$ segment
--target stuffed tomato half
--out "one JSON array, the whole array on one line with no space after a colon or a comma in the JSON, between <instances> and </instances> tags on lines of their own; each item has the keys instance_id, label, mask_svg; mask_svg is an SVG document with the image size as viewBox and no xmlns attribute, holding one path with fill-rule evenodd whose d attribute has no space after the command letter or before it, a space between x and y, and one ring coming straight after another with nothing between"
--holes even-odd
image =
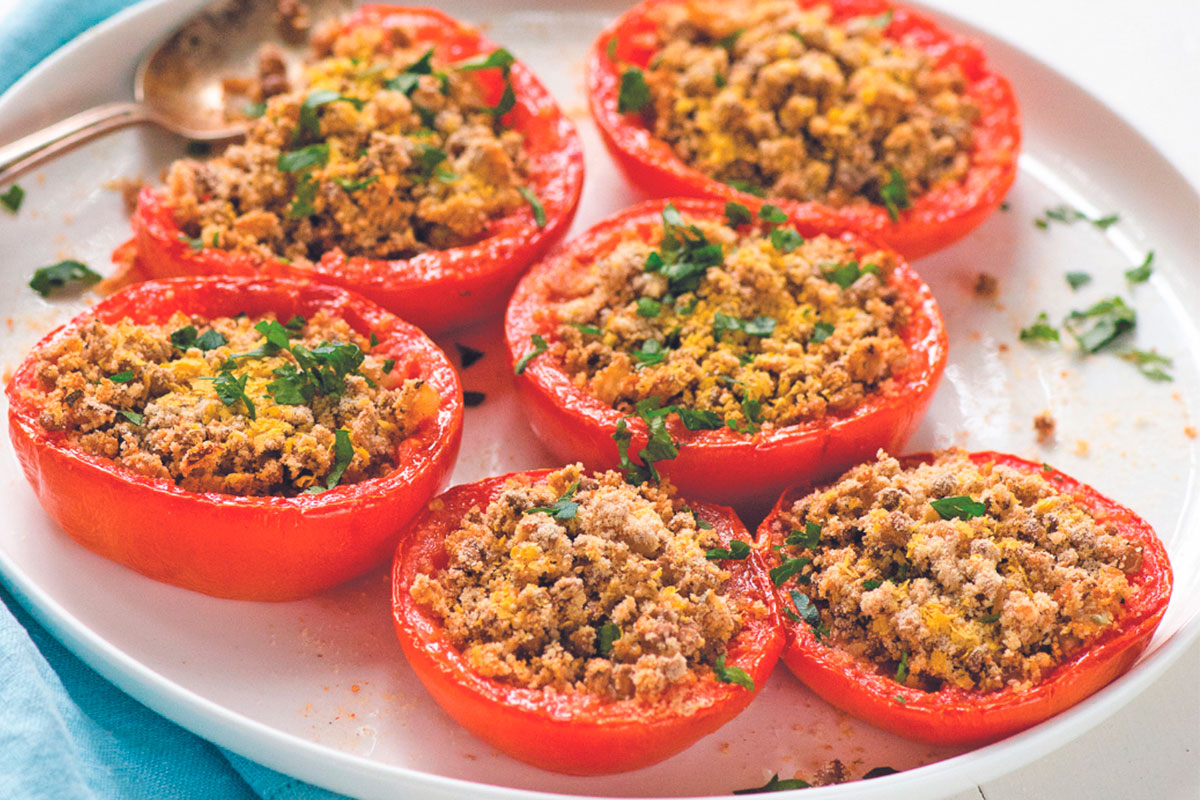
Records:
<instances>
[{"instance_id":1,"label":"stuffed tomato half","mask_svg":"<svg viewBox=\"0 0 1200 800\"><path fill-rule=\"evenodd\" d=\"M587 62L590 107L609 148L634 183L659 193L732 199L753 208L766 201L824 224L856 228L912 259L941 248L967 234L999 206L1016 175L1020 138L1020 116L1009 82L989 68L981 49L909 8L881 0L780 0L728 3L711 0L646 0L623 14L598 37Z\"/></svg>"},{"instance_id":2,"label":"stuffed tomato half","mask_svg":"<svg viewBox=\"0 0 1200 800\"><path fill-rule=\"evenodd\" d=\"M894 459L884 453L821 489L799 486L785 493L758 531L762 540L772 544L772 575L789 637L783 659L799 678L829 702L870 723L903 736L943 745L984 744L1030 727L1078 703L1127 671L1150 640L1171 599L1172 573L1166 551L1150 526L1133 512L1049 466L993 452L952 451Z\"/></svg>"},{"instance_id":3,"label":"stuffed tomato half","mask_svg":"<svg viewBox=\"0 0 1200 800\"><path fill-rule=\"evenodd\" d=\"M216 596L260 600L285 600L314 594L363 573L389 557L403 525L437 491L454 464L461 436L462 396L456 374L443 353L417 329L361 297L335 287L264 278L195 278L147 282L118 292L47 336L18 368L7 388L11 439L21 464L43 508L64 531L89 549L152 578Z\"/></svg>"},{"instance_id":4,"label":"stuffed tomato half","mask_svg":"<svg viewBox=\"0 0 1200 800\"><path fill-rule=\"evenodd\" d=\"M882 448L899 448L916 428L942 374L947 355L946 332L933 294L902 258L855 235L823 227L767 204L755 212L736 202L678 199L643 203L603 221L534 267L522 280L509 305L505 330L518 385L537 436L562 460L578 459L595 468L618 468L642 480L666 476L685 493L743 507L769 508L780 492L799 477L830 478Z\"/></svg>"},{"instance_id":5,"label":"stuffed tomato half","mask_svg":"<svg viewBox=\"0 0 1200 800\"><path fill-rule=\"evenodd\" d=\"M143 189L133 219L134 238L113 257L133 261L131 276L149 278L214 274L299 276L352 289L424 329L434 331L464 324L498 310L520 273L566 231L578 203L583 177L582 148L574 127L529 70L474 29L436 10L369 4L332 27L317 29L311 36L313 53L300 86L270 72L270 52L260 56L262 75L246 87L252 119L246 140L207 160L185 159L172 164L164 187Z\"/></svg>"},{"instance_id":6,"label":"stuffed tomato half","mask_svg":"<svg viewBox=\"0 0 1200 800\"><path fill-rule=\"evenodd\" d=\"M545 769L585 776L647 767L683 749L739 714L766 682L778 658L782 637L761 554L751 548L746 530L732 510L714 504L681 500L667 484L628 485L617 472L587 474L578 464L561 469L514 473L452 488L435 499L411 525L397 553L393 576L393 609L397 634L413 671L447 713L475 735L513 757Z\"/></svg>"}]
</instances>

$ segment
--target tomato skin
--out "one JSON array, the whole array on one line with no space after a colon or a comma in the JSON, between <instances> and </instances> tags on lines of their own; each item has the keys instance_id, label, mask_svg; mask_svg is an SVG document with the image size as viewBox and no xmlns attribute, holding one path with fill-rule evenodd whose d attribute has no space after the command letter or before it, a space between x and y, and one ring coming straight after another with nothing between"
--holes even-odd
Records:
<instances>
[{"instance_id":1,"label":"tomato skin","mask_svg":"<svg viewBox=\"0 0 1200 800\"><path fill-rule=\"evenodd\" d=\"M988 451L970 454L972 461L981 464L993 462L1027 473L1040 474L1053 481L1060 491L1073 496L1099 518L1115 522L1121 535L1143 545L1143 566L1130 579L1139 590L1114 628L1057 666L1043 681L1025 691L1008 688L992 692L969 691L950 686L933 693L903 686L874 664L817 641L809 625L786 618L782 622L789 638L783 657L790 670L806 685L829 702L863 720L899 735L939 745L977 745L997 740L1041 722L1082 701L1127 671L1152 637L1165 612L1172 588L1172 572L1165 549L1149 524L1129 510L1061 472L1014 456ZM757 531L761 540L773 541L772 526L780 513L811 490L802 484L786 491ZM900 459L905 468L932 460L931 454L917 454ZM782 598L790 584L776 590Z\"/></svg>"},{"instance_id":2,"label":"tomato skin","mask_svg":"<svg viewBox=\"0 0 1200 800\"><path fill-rule=\"evenodd\" d=\"M650 18L651 9L680 0L644 0L618 19L598 37L589 55L587 73L590 110L610 151L635 186L651 189L654 194L711 197L740 202L753 210L768 201L818 225L856 229L912 259L934 252L965 236L999 207L1016 176L1021 136L1020 112L1008 80L989 70L978 45L940 29L933 21L908 8L882 0L796 0L802 8L820 4L832 6L832 22L858 16L894 13L885 35L924 51L940 66L959 64L968 82L967 93L980 108L968 172L960 182L941 182L919 197L893 221L883 206L869 205L834 208L821 203L759 198L728 186L685 164L665 141L655 138L638 114L617 112L621 74L628 63L643 68L655 50L655 28ZM608 55L609 42L615 40L616 64Z\"/></svg>"},{"instance_id":3,"label":"tomato skin","mask_svg":"<svg viewBox=\"0 0 1200 800\"><path fill-rule=\"evenodd\" d=\"M495 477L451 488L429 504L425 512L412 522L396 555L393 572L393 614L397 635L412 669L442 708L472 734L511 756L544 769L575 775L597 775L631 770L654 764L680 751L738 715L765 684L776 663L783 643L775 602L759 551L754 550L745 561L726 561L732 593L763 602L768 612L760 618L746 613L742 629L729 644L726 665L742 667L755 683L755 692L705 676L691 685L677 686L655 702L623 700L606 703L592 695L515 687L472 672L461 653L446 638L441 621L413 599L410 589L418 573L431 574L445 565L444 540L473 506L483 507L500 493L510 478L533 482L551 473L549 469ZM688 502L700 517L712 523L725 547L734 538L750 542L745 526L731 509L705 502ZM679 711L680 702L688 704L689 712Z\"/></svg>"},{"instance_id":4,"label":"tomato skin","mask_svg":"<svg viewBox=\"0 0 1200 800\"><path fill-rule=\"evenodd\" d=\"M510 71L517 104L504 120L524 135L530 165L529 188L539 197L546 215L545 225L539 228L529 205L493 222L486 236L478 242L446 250L430 251L407 259L383 260L350 256L339 250L327 251L312 268L213 247L192 248L177 225L162 189L143 188L132 221L136 260L131 278L141 279L198 275L260 275L305 278L353 290L425 330L436 332L457 327L499 312L520 274L566 232L579 202L584 174L582 145L572 122L563 114L548 91L520 61ZM497 48L472 28L435 9L418 9L371 4L356 11L345 24L350 28L363 25L413 25L417 35L433 44L441 58L456 62ZM500 95L503 83L490 71L475 73L492 104ZM113 260L119 260L123 250L118 249Z\"/></svg>"},{"instance_id":5,"label":"tomato skin","mask_svg":"<svg viewBox=\"0 0 1200 800\"><path fill-rule=\"evenodd\" d=\"M462 395L455 371L443 353L416 328L358 296L334 287L262 278L192 278L142 283L113 295L42 339L38 348L77 335L80 327L94 320L112 323L127 318L140 323L165 322L176 310L210 317L273 312L282 320L324 309L347 321L359 334L375 333L380 343L370 351L396 360L395 380L424 377L442 396L435 417L397 447L397 468L385 475L317 494L292 497L244 497L182 490L169 480L148 478L72 446L63 432L47 432L38 421L40 410L29 390L38 384L32 355L19 366L7 388L11 437L20 462L43 508L61 528L85 547L156 580L216 596L250 600L287 600L308 596L348 580L381 563L393 551L402 525L437 491L452 469L461 439Z\"/></svg>"},{"instance_id":6,"label":"tomato skin","mask_svg":"<svg viewBox=\"0 0 1200 800\"><path fill-rule=\"evenodd\" d=\"M782 490L803 475L815 480L831 477L885 449L899 450L918 426L940 380L948 354L947 334L933 293L903 259L898 259L892 281L912 307L910 322L900 334L910 353L909 363L891 382L851 411L812 422L761 431L751 437L728 430L688 431L674 414L666 423L674 441L683 443L675 460L657 462L655 466L683 492L750 511L768 509ZM670 202L688 218L724 221L724 201L679 198L644 202L604 220L533 267L522 280L511 300L506 319L506 339L513 364L530 349L533 333L553 341L558 321L548 307L564 279L613 247L623 231L634 227L651 242L660 234L662 209ZM612 437L622 414L574 384L560 364L547 354L533 358L516 381L535 434L562 461L580 460L591 469L617 468L619 452ZM824 232L855 244L861 252L879 249L861 237L794 216L789 220L805 238ZM641 418L626 420L633 437L630 456L646 445L647 429Z\"/></svg>"}]
</instances>

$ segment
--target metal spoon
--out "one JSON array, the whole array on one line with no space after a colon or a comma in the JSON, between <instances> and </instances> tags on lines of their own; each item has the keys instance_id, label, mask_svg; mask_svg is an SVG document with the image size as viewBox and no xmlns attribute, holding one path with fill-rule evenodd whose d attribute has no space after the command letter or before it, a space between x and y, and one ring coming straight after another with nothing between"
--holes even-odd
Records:
<instances>
[{"instance_id":1,"label":"metal spoon","mask_svg":"<svg viewBox=\"0 0 1200 800\"><path fill-rule=\"evenodd\" d=\"M244 135L249 121L228 118L224 79L250 72L260 46L268 41L280 47L285 57L289 81L293 86L300 77L302 59L307 47L307 35L280 22L281 7L301 5L283 0L218 0L197 13L142 58L135 73L134 102L114 102L89 109L0 147L0 184L49 157L104 133L136 123L151 122L193 140L214 141L231 140ZM352 9L353 0L303 0L310 28Z\"/></svg>"}]
</instances>

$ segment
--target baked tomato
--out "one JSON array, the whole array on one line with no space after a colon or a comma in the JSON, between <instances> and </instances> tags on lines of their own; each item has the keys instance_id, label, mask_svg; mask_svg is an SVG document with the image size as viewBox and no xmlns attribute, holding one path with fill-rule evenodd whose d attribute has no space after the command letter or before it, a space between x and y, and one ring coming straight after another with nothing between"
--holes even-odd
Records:
<instances>
[{"instance_id":1,"label":"baked tomato","mask_svg":"<svg viewBox=\"0 0 1200 800\"><path fill-rule=\"evenodd\" d=\"M193 275L283 276L309 279L353 290L423 329L435 332L468 323L498 311L521 272L566 232L577 206L583 181L582 147L576 130L541 83L520 61L502 66L512 87L513 107L500 120L523 136L529 177L522 190L530 200L515 211L492 221L478 241L447 249L433 249L402 260L369 259L333 248L308 264L209 246L210 242L190 239L177 222L164 190L143 188L132 221L133 239L113 254L115 262L131 264L125 281ZM474 29L437 10L369 4L352 13L343 24L349 29L365 26L404 27L433 48L437 58L451 64L494 53L498 47ZM499 107L507 87L499 67L471 71L488 103Z\"/></svg>"},{"instance_id":2,"label":"baked tomato","mask_svg":"<svg viewBox=\"0 0 1200 800\"><path fill-rule=\"evenodd\" d=\"M317 593L365 572L389 556L403 526L439 488L453 466L461 439L462 393L454 370L443 353L419 330L359 296L335 287L266 278L194 278L146 282L112 295L43 339L36 351L19 366L7 388L10 432L17 456L42 506L57 524L85 547L157 580L216 596L256 600L287 600ZM369 353L393 362L381 384L424 381L437 392L436 408L394 449L394 467L377 477L295 496L248 496L183 490L170 478L152 478L85 450L64 431L45 428L37 352L82 340L82 332L95 323L163 324L178 312L203 319L273 314L278 321L323 314L347 323L354 332L375 342ZM111 383L136 381L132 372L111 377ZM140 426L142 414L124 416ZM348 457L356 445L347 438Z\"/></svg>"},{"instance_id":3,"label":"baked tomato","mask_svg":"<svg viewBox=\"0 0 1200 800\"><path fill-rule=\"evenodd\" d=\"M979 111L971 126L973 137L967 153L969 164L960 178L935 181L925 192L910 197L906 187L877 188L878 198L836 206L818 202L799 202L767 194L767 200L820 225L857 229L912 259L948 246L976 227L999 206L1015 177L1020 143L1020 114L1008 80L990 70L978 45L945 31L928 18L908 8L882 0L796 0L800 8L829 7L829 23L840 24L857 17L869 17L867 27L880 27L884 37L925 54L936 68L957 66L965 79L964 95ZM607 145L633 183L656 194L712 197L735 200L754 209L763 202L761 186L753 193L718 180L686 163L668 142L655 136L651 120L652 98L641 73L660 50L655 14L670 6L687 5L690 0L645 0L621 16L598 37L589 56L587 74L590 108ZM741 30L715 3L704 12L706 23L734 30L718 43L732 54ZM812 76L813 63L800 63L803 80L823 80ZM699 80L700 70L692 69L689 80ZM876 115L888 119L889 110ZM725 63L715 58L703 63Z\"/></svg>"},{"instance_id":4,"label":"baked tomato","mask_svg":"<svg viewBox=\"0 0 1200 800\"><path fill-rule=\"evenodd\" d=\"M1132 593L1119 601L1122 612L1109 622L1104 631L1077 648L1025 689L1007 683L993 691L967 690L945 680L937 690L925 690L897 682L900 669L894 664L882 665L853 654L814 632L813 621L791 612L783 621L788 637L783 659L796 676L827 701L861 719L899 735L941 745L973 745L993 741L1040 723L1088 697L1125 672L1147 645L1165 612L1172 588L1172 572L1165 549L1148 523L1132 512L1089 487L1046 465L995 452L969 453L972 464L1005 466L1026 476L1040 476L1059 494L1069 497L1098 522L1112 525L1116 533L1140 550L1140 563L1133 569L1125 568ZM779 517L811 491L811 485L800 485L786 491L759 529L760 540L778 545L789 535ZM918 454L899 459L905 468L935 461L932 454ZM789 610L794 606L789 590L806 586L784 581L777 591ZM1069 594L1059 591L1054 598L1066 605ZM780 552L772 550L772 560L779 566ZM949 497L949 501L969 500L965 497ZM972 562L980 556L971 548ZM996 622L996 614L985 622Z\"/></svg>"},{"instance_id":5,"label":"baked tomato","mask_svg":"<svg viewBox=\"0 0 1200 800\"><path fill-rule=\"evenodd\" d=\"M418 576L434 576L449 563L445 542L472 509L483 509L503 494L510 482L543 483L551 470L539 470L490 478L448 490L429 503L427 510L412 522L396 554L393 576L393 611L396 631L410 666L445 712L476 736L513 757L544 769L581 776L631 770L654 764L682 750L738 715L768 680L783 644L775 604L760 553L752 548L744 558L721 562L730 575L726 584L729 595L754 604L757 611L744 611L741 627L727 643L722 666L728 676L738 672L737 683L718 681L714 669L701 668L656 696L610 699L584 691L523 687L480 674L449 637L442 619L412 595ZM690 502L689 507L695 518L711 524L719 541L728 549L734 539L750 542L745 528L732 509L704 502Z\"/></svg>"},{"instance_id":6,"label":"baked tomato","mask_svg":"<svg viewBox=\"0 0 1200 800\"><path fill-rule=\"evenodd\" d=\"M516 380L535 434L562 461L580 460L592 469L630 468L633 454L672 443L679 449L673 457L659 453L654 467L686 493L762 514L799 474L815 480L831 477L885 448L900 448L917 427L934 393L946 363L948 343L941 315L930 289L901 257L887 254L894 264L886 279L886 287L908 306L907 321L895 333L906 352L902 365L852 406L804 421L750 432L717 417L713 429L696 429L675 412L664 420L668 443L650 414L626 413L597 397L585 382L574 380L558 351L564 304L583 291L577 288L598 260L610 255L631 237L656 246L665 232L663 214L674 208L685 220L715 223L728 219L724 202L700 199L650 200L604 220L536 265L520 282L507 311L506 335L511 361L520 368ZM804 216L790 216L785 223L766 223L760 215L736 229L766 236L768 228L810 238L825 234L861 257L880 250L858 235L819 224ZM802 351L817 334L811 323L799 342L780 343L780 350L799 344ZM625 432L631 437L624 456L617 440ZM671 353L664 347L662 364L671 365ZM839 289L831 283L816 291L829 292ZM808 314L801 307L789 316ZM541 338L547 348L533 346Z\"/></svg>"}]
</instances>

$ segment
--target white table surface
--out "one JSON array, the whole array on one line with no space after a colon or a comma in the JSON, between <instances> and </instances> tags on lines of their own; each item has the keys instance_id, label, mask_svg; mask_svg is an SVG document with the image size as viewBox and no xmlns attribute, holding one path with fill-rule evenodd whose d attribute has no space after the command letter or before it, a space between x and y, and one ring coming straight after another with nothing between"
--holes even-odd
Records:
<instances>
[{"instance_id":1,"label":"white table surface","mask_svg":"<svg viewBox=\"0 0 1200 800\"><path fill-rule=\"evenodd\" d=\"M1017 45L1092 93L1129 122L1165 155L1196 188L1200 183L1200 0L1088 0L924 0L925 5L958 17ZM1195 800L1200 797L1200 644L1198 640L1150 689L1092 731L1020 770L957 795L948 800L1012 800L1035 798L1116 798L1132 800ZM0 27L17 4L38 0L0 0Z\"/></svg>"}]
</instances>

